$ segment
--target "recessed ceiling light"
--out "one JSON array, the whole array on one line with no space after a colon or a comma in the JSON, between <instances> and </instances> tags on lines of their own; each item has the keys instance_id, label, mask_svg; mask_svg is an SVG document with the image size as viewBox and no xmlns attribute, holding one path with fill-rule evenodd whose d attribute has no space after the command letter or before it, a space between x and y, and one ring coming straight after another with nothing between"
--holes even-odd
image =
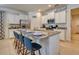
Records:
<instances>
[{"instance_id":1,"label":"recessed ceiling light","mask_svg":"<svg viewBox=\"0 0 79 59\"><path fill-rule=\"evenodd\" d=\"M52 7L53 6L49 4L48 7Z\"/></svg>"}]
</instances>

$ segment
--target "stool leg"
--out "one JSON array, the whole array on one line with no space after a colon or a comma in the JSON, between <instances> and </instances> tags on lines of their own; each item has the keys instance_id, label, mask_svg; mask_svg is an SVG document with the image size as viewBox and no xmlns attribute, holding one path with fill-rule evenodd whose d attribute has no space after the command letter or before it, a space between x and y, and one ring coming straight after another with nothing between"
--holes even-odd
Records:
<instances>
[{"instance_id":1,"label":"stool leg","mask_svg":"<svg viewBox=\"0 0 79 59\"><path fill-rule=\"evenodd\" d=\"M17 47L17 42L15 42L15 50Z\"/></svg>"},{"instance_id":2,"label":"stool leg","mask_svg":"<svg viewBox=\"0 0 79 59\"><path fill-rule=\"evenodd\" d=\"M17 42L17 43L17 53L20 54L20 49L21 51L20 46L19 42Z\"/></svg>"},{"instance_id":3,"label":"stool leg","mask_svg":"<svg viewBox=\"0 0 79 59\"><path fill-rule=\"evenodd\" d=\"M33 51L32 50L31 55L35 55L35 52Z\"/></svg>"},{"instance_id":4,"label":"stool leg","mask_svg":"<svg viewBox=\"0 0 79 59\"><path fill-rule=\"evenodd\" d=\"M27 55L27 49L24 49L24 55Z\"/></svg>"},{"instance_id":5,"label":"stool leg","mask_svg":"<svg viewBox=\"0 0 79 59\"><path fill-rule=\"evenodd\" d=\"M18 48L17 46L17 50L18 56L20 53L19 46Z\"/></svg>"},{"instance_id":6,"label":"stool leg","mask_svg":"<svg viewBox=\"0 0 79 59\"><path fill-rule=\"evenodd\" d=\"M39 51L38 49L39 55L41 55L40 49Z\"/></svg>"},{"instance_id":7,"label":"stool leg","mask_svg":"<svg viewBox=\"0 0 79 59\"><path fill-rule=\"evenodd\" d=\"M24 52L25 48L23 47L22 51L22 55L25 55L25 50Z\"/></svg>"}]
</instances>

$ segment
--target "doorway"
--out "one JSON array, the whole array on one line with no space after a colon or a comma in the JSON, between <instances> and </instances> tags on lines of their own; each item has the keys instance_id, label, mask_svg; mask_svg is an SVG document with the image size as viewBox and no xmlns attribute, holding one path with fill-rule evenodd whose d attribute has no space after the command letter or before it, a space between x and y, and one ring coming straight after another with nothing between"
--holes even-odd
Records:
<instances>
[{"instance_id":1,"label":"doorway","mask_svg":"<svg viewBox=\"0 0 79 59\"><path fill-rule=\"evenodd\" d=\"M72 40L79 40L79 8L75 8L77 9L72 9L71 12L71 19L72 17L71 24L71 30L72 28L71 33Z\"/></svg>"}]
</instances>

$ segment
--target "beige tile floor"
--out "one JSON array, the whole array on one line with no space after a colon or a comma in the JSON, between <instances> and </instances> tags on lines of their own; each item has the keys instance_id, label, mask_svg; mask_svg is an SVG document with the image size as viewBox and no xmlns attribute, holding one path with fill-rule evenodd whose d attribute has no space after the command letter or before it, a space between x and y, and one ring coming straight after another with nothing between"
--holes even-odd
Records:
<instances>
[{"instance_id":1,"label":"beige tile floor","mask_svg":"<svg viewBox=\"0 0 79 59\"><path fill-rule=\"evenodd\" d=\"M70 42L60 42L60 54L63 55L79 55L79 34L73 34L72 37L72 41Z\"/></svg>"},{"instance_id":2,"label":"beige tile floor","mask_svg":"<svg viewBox=\"0 0 79 59\"><path fill-rule=\"evenodd\" d=\"M0 40L0 55L16 55L17 54L15 49L14 48L13 44L13 40L7 39L5 40Z\"/></svg>"},{"instance_id":3,"label":"beige tile floor","mask_svg":"<svg viewBox=\"0 0 79 59\"><path fill-rule=\"evenodd\" d=\"M61 56L62 55L79 55L79 34L75 34L74 33L73 38L71 42L65 42L67 41L62 42L64 41L60 41L60 45L59 43L60 47L60 52L59 50ZM13 40L11 39L7 39L5 40L0 40L0 55L17 55L16 50L14 48L13 44Z\"/></svg>"}]
</instances>

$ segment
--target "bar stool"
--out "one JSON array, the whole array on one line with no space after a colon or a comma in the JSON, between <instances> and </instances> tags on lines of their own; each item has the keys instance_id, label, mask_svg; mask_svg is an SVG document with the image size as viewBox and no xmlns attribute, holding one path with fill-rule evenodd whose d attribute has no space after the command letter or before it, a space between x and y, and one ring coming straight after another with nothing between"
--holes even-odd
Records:
<instances>
[{"instance_id":1,"label":"bar stool","mask_svg":"<svg viewBox=\"0 0 79 59\"><path fill-rule=\"evenodd\" d=\"M20 54L20 41L19 34L15 32L14 31L15 40L14 41L15 45L15 49L17 49L17 53Z\"/></svg>"},{"instance_id":2,"label":"bar stool","mask_svg":"<svg viewBox=\"0 0 79 59\"><path fill-rule=\"evenodd\" d=\"M19 43L20 47L19 48L20 50L20 52L23 56L25 54L24 51L25 50L24 45L24 36L21 34L19 34L20 45ZM32 41L31 38L30 41Z\"/></svg>"},{"instance_id":3,"label":"bar stool","mask_svg":"<svg viewBox=\"0 0 79 59\"><path fill-rule=\"evenodd\" d=\"M20 52L23 56L24 54L24 37L21 33L19 36L20 42Z\"/></svg>"},{"instance_id":4,"label":"bar stool","mask_svg":"<svg viewBox=\"0 0 79 59\"><path fill-rule=\"evenodd\" d=\"M40 52L38 53L41 54L40 51L40 49L43 47L41 45L36 43L32 43L29 38L25 37L24 38L24 45L26 49L26 54L31 53L31 55L35 55L35 51L36 51Z\"/></svg>"},{"instance_id":5,"label":"bar stool","mask_svg":"<svg viewBox=\"0 0 79 59\"><path fill-rule=\"evenodd\" d=\"M14 38L15 49L17 48L17 45L19 37L15 31L12 33L14 33L15 39Z\"/></svg>"}]
</instances>

